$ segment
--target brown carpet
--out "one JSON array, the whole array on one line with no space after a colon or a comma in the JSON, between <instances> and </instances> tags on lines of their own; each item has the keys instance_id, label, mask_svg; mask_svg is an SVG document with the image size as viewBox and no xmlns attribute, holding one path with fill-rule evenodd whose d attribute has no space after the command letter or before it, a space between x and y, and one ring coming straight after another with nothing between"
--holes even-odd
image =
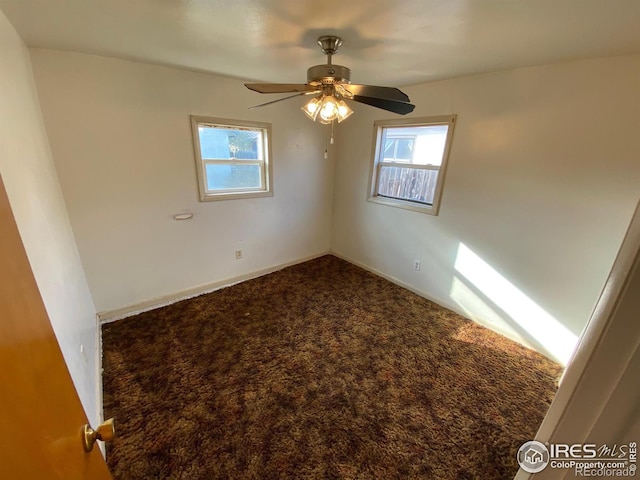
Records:
<instances>
[{"instance_id":1,"label":"brown carpet","mask_svg":"<svg viewBox=\"0 0 640 480\"><path fill-rule=\"evenodd\" d=\"M256 279L103 326L105 416L115 416L118 436L108 447L108 464L116 480L154 479L511 479L517 470L516 451L524 441L532 439L550 403L561 368L548 359L393 284L333 256L326 256Z\"/></svg>"}]
</instances>

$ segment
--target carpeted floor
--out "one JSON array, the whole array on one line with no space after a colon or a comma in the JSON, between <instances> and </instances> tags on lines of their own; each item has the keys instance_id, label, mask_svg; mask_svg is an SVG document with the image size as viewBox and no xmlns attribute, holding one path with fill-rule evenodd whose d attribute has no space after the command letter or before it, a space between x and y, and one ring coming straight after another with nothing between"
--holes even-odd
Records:
<instances>
[{"instance_id":1,"label":"carpeted floor","mask_svg":"<svg viewBox=\"0 0 640 480\"><path fill-rule=\"evenodd\" d=\"M376 479L511 479L517 470L516 451L523 442L532 439L550 403L561 368L548 359L393 284L333 256L326 256L253 280L103 326L104 407L106 417L115 416L118 436L108 447L108 463L115 480L158 479Z\"/></svg>"}]
</instances>

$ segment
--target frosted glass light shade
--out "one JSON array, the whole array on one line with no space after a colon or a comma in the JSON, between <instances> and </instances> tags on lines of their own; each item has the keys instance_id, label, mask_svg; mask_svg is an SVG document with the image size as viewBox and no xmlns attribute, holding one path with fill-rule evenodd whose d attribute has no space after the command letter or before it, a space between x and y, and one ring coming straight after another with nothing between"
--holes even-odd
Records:
<instances>
[{"instance_id":1,"label":"frosted glass light shade","mask_svg":"<svg viewBox=\"0 0 640 480\"><path fill-rule=\"evenodd\" d=\"M340 100L338 103L338 116L337 114L338 123L340 123L351 115L353 114L353 110L346 104L344 100Z\"/></svg>"},{"instance_id":2,"label":"frosted glass light shade","mask_svg":"<svg viewBox=\"0 0 640 480\"><path fill-rule=\"evenodd\" d=\"M313 98L302 107L301 109L311 120L315 121L317 117L320 110L320 106L321 102L320 98L315 97L317 98Z\"/></svg>"},{"instance_id":3,"label":"frosted glass light shade","mask_svg":"<svg viewBox=\"0 0 640 480\"><path fill-rule=\"evenodd\" d=\"M320 123L327 124L332 123L335 119L340 123L354 113L342 99L339 99L332 95L325 95L323 96L314 98L305 104L301 109L310 119L314 121L318 120Z\"/></svg>"},{"instance_id":4,"label":"frosted glass light shade","mask_svg":"<svg viewBox=\"0 0 640 480\"><path fill-rule=\"evenodd\" d=\"M337 119L338 115L338 103L334 96L324 96L320 107L319 118L321 123L329 123Z\"/></svg>"}]
</instances>

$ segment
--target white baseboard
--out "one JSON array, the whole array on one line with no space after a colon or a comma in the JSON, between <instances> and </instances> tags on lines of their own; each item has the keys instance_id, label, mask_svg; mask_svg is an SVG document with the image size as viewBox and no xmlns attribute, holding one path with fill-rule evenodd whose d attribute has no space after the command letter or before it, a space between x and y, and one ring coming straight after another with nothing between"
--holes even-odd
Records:
<instances>
[{"instance_id":1,"label":"white baseboard","mask_svg":"<svg viewBox=\"0 0 640 480\"><path fill-rule=\"evenodd\" d=\"M410 291L415 294L451 311L468 320L503 336L530 349L534 350L554 361L557 362L558 360L533 344L520 337L515 335L507 330L497 328L493 325L472 316L455 305L451 305L444 301L431 296L427 293L418 289L413 286L385 273L335 252L331 252L331 254L385 279L397 285Z\"/></svg>"},{"instance_id":2,"label":"white baseboard","mask_svg":"<svg viewBox=\"0 0 640 480\"><path fill-rule=\"evenodd\" d=\"M201 295L248 280L272 273L287 267L308 261L329 254L333 254L329 250L321 253L308 256L260 270L234 277L186 289L175 293L162 296L112 310L105 311L97 313L98 321L99 325L115 321L147 311Z\"/></svg>"},{"instance_id":3,"label":"white baseboard","mask_svg":"<svg viewBox=\"0 0 640 480\"><path fill-rule=\"evenodd\" d=\"M384 273L374 268L333 251L331 251L330 254L370 272L414 293L430 301L455 312L466 318L465 314L459 312L450 306L422 291L409 284L402 281L394 277Z\"/></svg>"}]
</instances>

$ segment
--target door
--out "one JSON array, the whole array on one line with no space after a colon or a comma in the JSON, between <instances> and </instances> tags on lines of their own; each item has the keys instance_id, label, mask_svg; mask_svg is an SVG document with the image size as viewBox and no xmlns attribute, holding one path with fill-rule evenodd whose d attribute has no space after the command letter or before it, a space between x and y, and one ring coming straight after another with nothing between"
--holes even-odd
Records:
<instances>
[{"instance_id":1,"label":"door","mask_svg":"<svg viewBox=\"0 0 640 480\"><path fill-rule=\"evenodd\" d=\"M85 453L82 446L80 430L87 420L67 369L34 278L0 177L0 478L15 480L82 479L107 480L111 478L99 449L95 447L91 453Z\"/></svg>"}]
</instances>

